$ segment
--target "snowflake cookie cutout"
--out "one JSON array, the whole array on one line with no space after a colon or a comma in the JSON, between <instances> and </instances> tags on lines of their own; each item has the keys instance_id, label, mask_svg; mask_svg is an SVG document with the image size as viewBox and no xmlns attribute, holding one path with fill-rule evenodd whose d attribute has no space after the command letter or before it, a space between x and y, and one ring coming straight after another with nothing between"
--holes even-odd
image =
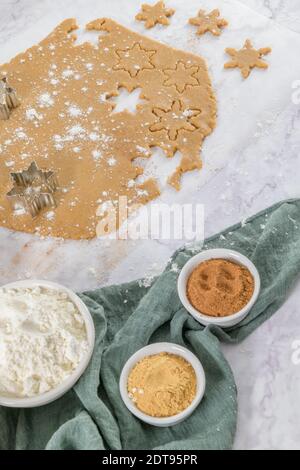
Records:
<instances>
[{"instance_id":1,"label":"snowflake cookie cutout","mask_svg":"<svg viewBox=\"0 0 300 470\"><path fill-rule=\"evenodd\" d=\"M157 24L167 25L171 24L168 18L172 16L175 12L175 10L166 8L166 7L163 1L159 1L154 5L142 4L142 11L135 16L136 20L145 22L145 27L148 29L153 27Z\"/></svg>"},{"instance_id":2,"label":"snowflake cookie cutout","mask_svg":"<svg viewBox=\"0 0 300 470\"><path fill-rule=\"evenodd\" d=\"M153 69L155 68L151 61L152 57L156 54L156 50L147 50L141 47L140 43L135 43L133 47L129 49L121 50L117 50L116 53L118 57L118 63L112 68L115 70L123 70L129 73L132 77L136 77L140 71L147 69Z\"/></svg>"},{"instance_id":3,"label":"snowflake cookie cutout","mask_svg":"<svg viewBox=\"0 0 300 470\"><path fill-rule=\"evenodd\" d=\"M160 119L159 121L151 125L150 131L154 132L163 130L167 131L170 140L176 140L180 131L184 130L187 131L194 131L198 128L193 124L191 123L191 119L199 115L202 111L198 110L185 109L181 101L179 100L173 102L171 109L166 110L159 108L153 108L153 114Z\"/></svg>"},{"instance_id":4,"label":"snowflake cookie cutout","mask_svg":"<svg viewBox=\"0 0 300 470\"><path fill-rule=\"evenodd\" d=\"M247 39L242 49L238 50L233 48L227 48L226 53L231 56L232 60L224 64L225 69L234 68L240 68L242 76L246 79L250 74L253 68L258 67L256 68L267 69L268 65L263 59L262 61L262 56L269 54L273 50L269 47L261 48L257 50L253 48L251 41Z\"/></svg>"},{"instance_id":5,"label":"snowflake cookie cutout","mask_svg":"<svg viewBox=\"0 0 300 470\"><path fill-rule=\"evenodd\" d=\"M220 11L217 9L215 9L209 13L207 13L203 10L200 10L195 18L190 18L189 23L195 26L198 26L197 34L202 35L209 32L216 36L220 36L221 32L224 27L228 26L228 22L224 19L220 17Z\"/></svg>"},{"instance_id":6,"label":"snowflake cookie cutout","mask_svg":"<svg viewBox=\"0 0 300 470\"><path fill-rule=\"evenodd\" d=\"M183 93L186 90L187 86L199 86L199 82L196 76L200 69L196 66L187 66L181 61L177 63L177 64L175 69L170 69L164 70L164 74L169 78L163 84L167 86L172 86L174 85L179 93Z\"/></svg>"}]
</instances>

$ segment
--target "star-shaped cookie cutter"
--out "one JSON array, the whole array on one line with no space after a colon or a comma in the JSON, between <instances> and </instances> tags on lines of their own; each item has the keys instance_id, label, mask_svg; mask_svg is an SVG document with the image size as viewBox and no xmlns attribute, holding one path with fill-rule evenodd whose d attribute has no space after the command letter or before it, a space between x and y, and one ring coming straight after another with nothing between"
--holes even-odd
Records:
<instances>
[{"instance_id":1,"label":"star-shaped cookie cutter","mask_svg":"<svg viewBox=\"0 0 300 470\"><path fill-rule=\"evenodd\" d=\"M58 188L58 183L54 171L44 171L39 169L36 162L32 162L28 169L21 172L11 173L11 175L14 185L13 189L7 193L7 197L11 202L14 209L18 208L22 208L29 212L34 219L44 208L57 207L56 201L54 195Z\"/></svg>"},{"instance_id":2,"label":"star-shaped cookie cutter","mask_svg":"<svg viewBox=\"0 0 300 470\"><path fill-rule=\"evenodd\" d=\"M11 110L17 108L20 104L20 102L18 98L15 90L11 87L9 85L6 77L4 77L0 79L0 118L1 120L5 120L9 119L11 112Z\"/></svg>"}]
</instances>

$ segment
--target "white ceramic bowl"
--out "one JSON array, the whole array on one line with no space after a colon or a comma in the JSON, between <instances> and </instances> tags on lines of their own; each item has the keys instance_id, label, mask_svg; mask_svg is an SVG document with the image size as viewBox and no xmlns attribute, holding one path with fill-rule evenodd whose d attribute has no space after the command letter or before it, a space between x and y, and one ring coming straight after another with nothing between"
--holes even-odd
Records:
<instances>
[{"instance_id":1,"label":"white ceramic bowl","mask_svg":"<svg viewBox=\"0 0 300 470\"><path fill-rule=\"evenodd\" d=\"M202 399L205 391L206 383L204 370L198 358L191 352L187 349L179 345L165 342L162 342L149 345L139 350L128 359L124 366L120 377L119 386L121 396L124 403L131 413L141 420L151 425L159 427L166 427L175 425L181 422L191 415ZM171 417L166 417L160 418L156 417L152 417L140 411L135 405L129 397L127 389L128 377L134 365L145 357L161 353L161 352L165 352L183 357L185 359L191 364L195 371L197 382L197 388L196 395L190 406L180 413Z\"/></svg>"},{"instance_id":2,"label":"white ceramic bowl","mask_svg":"<svg viewBox=\"0 0 300 470\"><path fill-rule=\"evenodd\" d=\"M93 320L88 309L81 299L71 290L63 286L49 281L39 280L26 280L24 281L19 281L1 286L3 288L31 288L40 286L49 289L62 291L67 293L69 297L79 310L84 319L86 326L88 342L89 345L87 353L78 366L68 378L55 388L43 394L31 397L19 398L6 397L0 395L0 406L16 408L30 408L42 406L52 402L59 398L72 388L84 372L90 361L93 352L95 341L95 329Z\"/></svg>"},{"instance_id":3,"label":"white ceramic bowl","mask_svg":"<svg viewBox=\"0 0 300 470\"><path fill-rule=\"evenodd\" d=\"M200 253L189 260L184 266L179 275L177 284L179 297L186 310L200 323L204 325L214 324L224 328L234 326L243 320L250 311L257 299L260 291L260 277L257 269L250 259L238 252L227 249L211 249ZM246 304L244 308L232 315L225 317L214 317L203 314L192 306L188 299L186 290L188 280L193 270L201 263L208 260L218 258L232 261L244 266L249 269L254 279L254 291L250 301Z\"/></svg>"}]
</instances>

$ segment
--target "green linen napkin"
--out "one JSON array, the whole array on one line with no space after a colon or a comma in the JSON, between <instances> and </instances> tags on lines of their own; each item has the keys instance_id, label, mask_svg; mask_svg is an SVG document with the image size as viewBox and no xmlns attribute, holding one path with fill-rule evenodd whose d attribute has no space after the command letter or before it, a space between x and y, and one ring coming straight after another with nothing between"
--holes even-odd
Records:
<instances>
[{"instance_id":1,"label":"green linen napkin","mask_svg":"<svg viewBox=\"0 0 300 470\"><path fill-rule=\"evenodd\" d=\"M175 253L164 272L147 287L142 280L123 285L107 287L80 295L93 315L96 329L96 345L92 360L85 374L72 390L56 402L40 408L28 410L16 410L0 407L0 449L169 449L173 450L228 449L232 447L236 428L237 398L235 383L231 370L220 349L220 340L233 343L243 339L268 318L281 306L300 273L300 200L290 200L278 204L260 213L244 222L208 239L202 249L221 247L235 249L249 257L259 270L262 282L262 289L258 300L245 320L238 325L227 330L212 326L204 328L189 315L182 306L177 295L176 284L179 269L201 249L182 248ZM150 343L159 341L168 341L183 345L190 349L198 356L204 367L207 379L207 386L204 399L192 416L182 423L170 428L155 428L141 422L128 411L120 397L118 387L119 375L126 360L138 349Z\"/></svg>"}]
</instances>

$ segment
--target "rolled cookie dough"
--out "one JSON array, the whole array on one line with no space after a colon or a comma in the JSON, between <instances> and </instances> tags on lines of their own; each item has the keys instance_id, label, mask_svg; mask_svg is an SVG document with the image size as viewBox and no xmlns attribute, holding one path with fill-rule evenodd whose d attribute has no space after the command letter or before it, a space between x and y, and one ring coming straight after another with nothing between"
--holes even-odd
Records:
<instances>
[{"instance_id":1,"label":"rolled cookie dough","mask_svg":"<svg viewBox=\"0 0 300 470\"><path fill-rule=\"evenodd\" d=\"M170 178L170 183L179 190L181 173L201 167L200 151L204 138L214 130L216 114L216 103L205 62L202 58L166 46L128 30L110 19L99 19L87 25L87 29L101 31L98 47L88 43L74 46L76 22L73 18L61 23L45 40L14 58L10 63L0 67L0 76L6 76L21 98L21 106L12 113L9 121L0 121L0 225L14 230L72 239L86 239L95 237L97 226L106 213L101 210L107 202L118 209L119 197L126 196L129 209L137 203L144 204L160 195L156 181L151 179L142 184L137 184L136 179L144 171L133 162L138 157L151 158L151 147L160 146L170 158L178 149L182 154L181 164ZM33 160L42 169L55 171L60 187L57 195L58 208L43 213L36 219L21 211L13 211L5 195L12 187L10 173L27 169ZM138 106L135 113L125 111L112 113L115 105L109 98L117 95L123 86L130 92L141 87L141 98L146 101Z\"/></svg>"}]
</instances>

